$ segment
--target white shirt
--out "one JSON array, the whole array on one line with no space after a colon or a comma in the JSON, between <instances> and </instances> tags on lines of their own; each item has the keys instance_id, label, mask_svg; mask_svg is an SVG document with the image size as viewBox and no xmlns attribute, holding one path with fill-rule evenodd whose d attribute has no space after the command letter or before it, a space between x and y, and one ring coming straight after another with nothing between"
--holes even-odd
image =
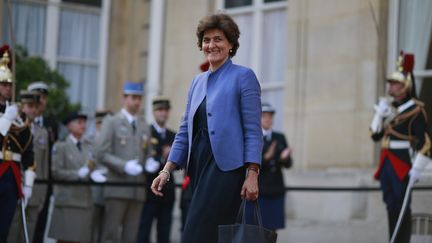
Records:
<instances>
[{"instance_id":1,"label":"white shirt","mask_svg":"<svg viewBox=\"0 0 432 243\"><path fill-rule=\"evenodd\" d=\"M68 136L72 141L75 145L79 142L79 140L71 134L68 135Z\"/></svg>"},{"instance_id":2,"label":"white shirt","mask_svg":"<svg viewBox=\"0 0 432 243\"><path fill-rule=\"evenodd\" d=\"M166 128L163 128L159 126L156 122L153 122L152 124L153 126L159 134L165 134L166 130Z\"/></svg>"},{"instance_id":3,"label":"white shirt","mask_svg":"<svg viewBox=\"0 0 432 243\"><path fill-rule=\"evenodd\" d=\"M271 137L272 133L272 129L269 129L265 130L267 129L262 129L263 135L267 141L270 141L272 136Z\"/></svg>"},{"instance_id":4,"label":"white shirt","mask_svg":"<svg viewBox=\"0 0 432 243\"><path fill-rule=\"evenodd\" d=\"M43 116L39 116L35 118L34 121L35 123L42 127L43 127Z\"/></svg>"},{"instance_id":5,"label":"white shirt","mask_svg":"<svg viewBox=\"0 0 432 243\"><path fill-rule=\"evenodd\" d=\"M136 116L133 115L129 113L126 109L122 108L121 111L122 113L127 119L130 124L136 120Z\"/></svg>"}]
</instances>

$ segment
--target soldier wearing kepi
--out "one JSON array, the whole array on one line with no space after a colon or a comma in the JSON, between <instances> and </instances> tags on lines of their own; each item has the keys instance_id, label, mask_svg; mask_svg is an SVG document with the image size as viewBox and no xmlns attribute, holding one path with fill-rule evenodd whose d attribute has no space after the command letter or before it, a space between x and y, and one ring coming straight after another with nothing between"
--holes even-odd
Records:
<instances>
[{"instance_id":1,"label":"soldier wearing kepi","mask_svg":"<svg viewBox=\"0 0 432 243\"><path fill-rule=\"evenodd\" d=\"M36 175L38 179L48 179L48 155L49 151L48 138L48 133L46 129L34 123L34 118L38 116L39 100L40 94L23 90L20 93L20 101L22 105L22 110L29 121L29 125L33 136L33 142L34 162L36 166ZM28 232L29 239L33 239L37 219L39 214L43 207L47 190L47 186L42 184L36 184L33 188L33 192L26 209ZM14 221L7 241L13 243L24 242L23 233L20 220L20 214L15 214Z\"/></svg>"},{"instance_id":2,"label":"soldier wearing kepi","mask_svg":"<svg viewBox=\"0 0 432 243\"><path fill-rule=\"evenodd\" d=\"M157 243L169 243L172 219L172 214L175 198L174 180L169 180L169 186L163 190L165 196L159 197L152 193L150 188L152 181L157 177L159 169L163 168L175 137L175 132L167 128L166 125L171 107L169 99L165 97L156 97L152 101L154 121L151 126L151 141L154 151L154 155L147 160L145 167L147 186L147 197L141 215L141 221L138 236L137 243L150 243L150 235L154 219L157 219Z\"/></svg>"},{"instance_id":3,"label":"soldier wearing kepi","mask_svg":"<svg viewBox=\"0 0 432 243\"><path fill-rule=\"evenodd\" d=\"M387 91L393 100L390 104L389 98L381 97L378 104L375 107L375 114L370 129L372 133L372 139L375 141L381 141L382 149L380 162L377 170L375 174L375 178L380 181L384 201L387 208L390 238L395 230L400 212L401 212L406 190L409 182L417 181L420 177L421 172L429 160L431 144L431 140L427 131L427 118L423 103L414 98L415 92L412 72L414 63L414 55L402 54L398 60L398 70L391 75L387 81ZM397 237L395 242L409 242L411 234L411 212L409 204L402 219L400 227L397 233ZM410 151L415 151L415 156L412 162Z\"/></svg>"},{"instance_id":4,"label":"soldier wearing kepi","mask_svg":"<svg viewBox=\"0 0 432 243\"><path fill-rule=\"evenodd\" d=\"M54 185L54 209L52 215L52 219L49 231L49 237L56 239L60 242L91 242L92 205L93 205L90 186L86 185L79 186L59 185ZM54 179L72 181L89 181L91 172L92 150L92 146L91 142L83 137L86 129L86 122L87 116L78 112L71 112L63 122L67 128L69 133L64 141L59 141L54 144L52 152L53 164L52 171Z\"/></svg>"},{"instance_id":5,"label":"soldier wearing kepi","mask_svg":"<svg viewBox=\"0 0 432 243\"><path fill-rule=\"evenodd\" d=\"M34 118L33 123L40 127L45 129L48 133L48 141L49 151L51 151L53 144L57 141L58 135L58 121L54 117L46 115L47 102L48 104L49 89L48 85L43 82L39 81L30 84L27 88L28 91L33 92L39 94L38 116ZM38 216L36 226L35 233L33 239L34 243L43 242L43 239L47 221L49 204L52 193L52 184L50 183L46 192L44 196L43 207ZM51 153L48 153L48 159L47 163L48 171L48 178L42 178L45 179L51 179L52 177L50 168L52 163L51 160ZM37 197L42 197L42 195L40 196Z\"/></svg>"},{"instance_id":6,"label":"soldier wearing kepi","mask_svg":"<svg viewBox=\"0 0 432 243\"><path fill-rule=\"evenodd\" d=\"M28 123L24 115L18 115L19 111L17 106L11 103L13 80L13 76L10 70L10 55L8 47L6 46L0 48L0 112L2 113L0 117L0 143L2 148L0 155L0 243L6 242L9 230L15 211L18 199L22 200L22 206L25 206L26 202L31 197L33 184L35 178L32 139L32 135ZM24 184L22 181L22 171L24 171Z\"/></svg>"},{"instance_id":7,"label":"soldier wearing kepi","mask_svg":"<svg viewBox=\"0 0 432 243\"><path fill-rule=\"evenodd\" d=\"M145 176L143 173L143 167L144 163L150 155L151 147L150 140L151 136L149 127L139 113L141 105L143 92L143 83L125 82L123 92L123 108L116 114L106 118L103 122L100 134L97 143L97 161L108 167L108 181L145 183ZM119 240L123 243L135 242L136 240L140 214L145 197L145 187L110 187L106 186L104 192L105 200L105 215L103 231L102 242L116 242ZM121 226L122 230L121 236L117 236Z\"/></svg>"}]
</instances>

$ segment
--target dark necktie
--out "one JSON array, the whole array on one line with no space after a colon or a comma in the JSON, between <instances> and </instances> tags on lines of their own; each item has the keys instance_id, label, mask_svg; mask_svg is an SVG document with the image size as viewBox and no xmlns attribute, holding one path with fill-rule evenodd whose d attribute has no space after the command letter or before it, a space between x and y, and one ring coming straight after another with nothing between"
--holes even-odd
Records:
<instances>
[{"instance_id":1,"label":"dark necktie","mask_svg":"<svg viewBox=\"0 0 432 243\"><path fill-rule=\"evenodd\" d=\"M136 122L134 119L131 123L133 131L134 134L136 131Z\"/></svg>"},{"instance_id":2,"label":"dark necktie","mask_svg":"<svg viewBox=\"0 0 432 243\"><path fill-rule=\"evenodd\" d=\"M81 151L81 143L78 141L76 145L79 151Z\"/></svg>"}]
</instances>

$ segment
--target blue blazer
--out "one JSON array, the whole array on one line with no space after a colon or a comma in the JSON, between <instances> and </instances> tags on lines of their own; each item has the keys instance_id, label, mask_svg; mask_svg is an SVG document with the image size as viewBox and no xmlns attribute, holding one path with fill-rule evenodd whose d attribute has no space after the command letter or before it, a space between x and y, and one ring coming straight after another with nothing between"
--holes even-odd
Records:
<instances>
[{"instance_id":1,"label":"blue blazer","mask_svg":"<svg viewBox=\"0 0 432 243\"><path fill-rule=\"evenodd\" d=\"M214 72L209 71L199 74L193 80L190 88L188 94L186 109L169 155L168 160L181 167L187 167L190 155L191 149L193 130L193 119L198 107L207 96L206 102L208 129L212 150L217 166L223 171L233 170L243 166L246 162L251 163L261 164L261 156L263 143L262 139L261 118L261 91L259 83L255 75L251 69L233 64L229 58L225 63Z\"/></svg>"}]
</instances>

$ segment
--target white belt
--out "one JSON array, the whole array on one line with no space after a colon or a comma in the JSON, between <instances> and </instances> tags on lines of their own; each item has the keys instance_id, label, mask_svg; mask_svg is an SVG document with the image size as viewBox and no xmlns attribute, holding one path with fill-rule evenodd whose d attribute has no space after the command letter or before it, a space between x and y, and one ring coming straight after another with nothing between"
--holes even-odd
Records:
<instances>
[{"instance_id":1,"label":"white belt","mask_svg":"<svg viewBox=\"0 0 432 243\"><path fill-rule=\"evenodd\" d=\"M9 158L4 159L3 156L3 152L0 151L0 159L3 160L12 160L16 162L21 162L21 154L17 153L11 153L10 151L6 151L6 155L8 152L10 156L11 155L13 156L8 157L8 155L4 156Z\"/></svg>"},{"instance_id":2,"label":"white belt","mask_svg":"<svg viewBox=\"0 0 432 243\"><path fill-rule=\"evenodd\" d=\"M411 148L411 145L409 141L390 141L389 144L388 148L391 149L407 149Z\"/></svg>"}]
</instances>

